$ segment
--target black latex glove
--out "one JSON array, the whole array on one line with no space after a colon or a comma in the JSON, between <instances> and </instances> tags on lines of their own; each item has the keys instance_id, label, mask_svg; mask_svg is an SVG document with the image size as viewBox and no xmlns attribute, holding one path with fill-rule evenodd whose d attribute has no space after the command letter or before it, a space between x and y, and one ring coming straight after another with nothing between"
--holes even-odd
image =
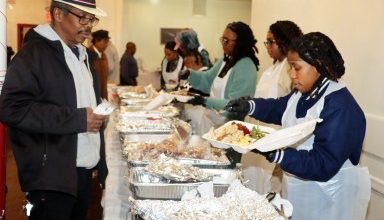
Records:
<instances>
[{"instance_id":1,"label":"black latex glove","mask_svg":"<svg viewBox=\"0 0 384 220\"><path fill-rule=\"evenodd\" d=\"M248 101L252 99L252 97L248 96L244 96L239 98L240 100L244 100Z\"/></svg>"},{"instance_id":2,"label":"black latex glove","mask_svg":"<svg viewBox=\"0 0 384 220\"><path fill-rule=\"evenodd\" d=\"M194 98L193 98L186 103L188 103L194 105L200 105L205 106L206 99L204 97L200 96L194 96Z\"/></svg>"},{"instance_id":3,"label":"black latex glove","mask_svg":"<svg viewBox=\"0 0 384 220\"><path fill-rule=\"evenodd\" d=\"M252 149L251 151L255 153L259 154L263 156L270 162L273 162L271 161L275 158L272 158L273 155L276 151L277 150L265 152L262 152L256 149Z\"/></svg>"},{"instance_id":4,"label":"black latex glove","mask_svg":"<svg viewBox=\"0 0 384 220\"><path fill-rule=\"evenodd\" d=\"M224 107L224 111L225 110L229 112L234 112L246 115L249 111L250 109L250 105L248 101L249 100L242 100L241 98L239 99L232 100Z\"/></svg>"},{"instance_id":5,"label":"black latex glove","mask_svg":"<svg viewBox=\"0 0 384 220\"><path fill-rule=\"evenodd\" d=\"M231 148L230 148L226 150L226 155L231 163L232 166L234 166L237 164L235 163L240 163L241 161L242 154L236 151Z\"/></svg>"},{"instance_id":6,"label":"black latex glove","mask_svg":"<svg viewBox=\"0 0 384 220\"><path fill-rule=\"evenodd\" d=\"M185 80L189 77L190 73L191 72L187 69L183 69L185 70L181 70L179 73L179 80Z\"/></svg>"}]
</instances>

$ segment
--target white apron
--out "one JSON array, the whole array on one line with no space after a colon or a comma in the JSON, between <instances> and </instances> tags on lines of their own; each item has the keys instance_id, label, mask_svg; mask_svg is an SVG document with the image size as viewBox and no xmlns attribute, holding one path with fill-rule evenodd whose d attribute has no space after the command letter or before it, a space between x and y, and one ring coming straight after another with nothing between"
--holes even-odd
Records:
<instances>
[{"instance_id":1,"label":"white apron","mask_svg":"<svg viewBox=\"0 0 384 220\"><path fill-rule=\"evenodd\" d=\"M183 59L179 56L177 66L174 71L170 72L167 72L166 70L168 62L168 60L166 59L163 60L162 67L162 75L165 83L168 84L173 84L172 80L173 81L176 82L177 85L179 81L179 73L182 68L183 63Z\"/></svg>"},{"instance_id":2,"label":"white apron","mask_svg":"<svg viewBox=\"0 0 384 220\"><path fill-rule=\"evenodd\" d=\"M219 126L226 122L226 117L219 114L214 110L208 109L202 106L189 106L185 105L184 115L182 115L183 119L190 120L194 134L202 135L208 132L211 127ZM216 77L213 81L210 92L210 98L215 98L224 99L225 88L229 77L231 73L232 68L228 70L227 74L222 78L218 76L221 71L225 66L225 62L223 62L220 68Z\"/></svg>"},{"instance_id":3,"label":"white apron","mask_svg":"<svg viewBox=\"0 0 384 220\"><path fill-rule=\"evenodd\" d=\"M275 170L276 165L269 162L261 155L250 152L242 156L242 162L244 166L244 170L243 172L245 180L249 180L247 187L258 192L258 193L263 194L273 191L277 192L281 192L281 172L278 172L278 174L273 176L274 168ZM286 71L287 60L286 58L281 62L277 61L276 63L263 72L262 76L257 84L255 94L255 98L277 98L281 96L287 94L282 94L282 89L280 89L279 81L281 80L281 74L288 74L282 71ZM250 123L257 124L264 126L272 127L276 129L280 129L281 127L277 125L262 122L250 117L246 117L245 121Z\"/></svg>"},{"instance_id":4,"label":"white apron","mask_svg":"<svg viewBox=\"0 0 384 220\"><path fill-rule=\"evenodd\" d=\"M226 75L222 78L219 77L220 72L221 72L224 67L226 63L224 60L220 68L216 77L213 81L212 86L211 84L210 97L213 98L224 99L225 89L228 79L232 71L232 68L229 69Z\"/></svg>"},{"instance_id":5,"label":"white apron","mask_svg":"<svg viewBox=\"0 0 384 220\"><path fill-rule=\"evenodd\" d=\"M255 93L255 97L258 98L276 98L282 95L287 95L285 94L279 94L279 80L281 76L281 74L286 74L286 72L282 73L283 69L285 72L285 68L287 61L286 57L282 62L277 61L276 63L263 72L263 73L257 85Z\"/></svg>"},{"instance_id":6,"label":"white apron","mask_svg":"<svg viewBox=\"0 0 384 220\"><path fill-rule=\"evenodd\" d=\"M337 174L333 178L326 182L309 181L301 179L291 174L284 172L282 189L283 197L289 200L292 204L294 209L292 219L297 220L323 219L330 220L361 220L365 219L368 203L370 199L371 189L369 174L368 169L359 165L355 167L348 159ZM307 115L303 118L296 118L296 108L298 101L301 97L301 93L294 94L289 100L282 119L282 127L288 127L311 119L318 118L324 106L324 97L331 93L344 87L342 84L331 81L325 93L314 106L307 111ZM296 149L307 150L311 150L313 146L314 136L312 134L305 142L300 144Z\"/></svg>"}]
</instances>

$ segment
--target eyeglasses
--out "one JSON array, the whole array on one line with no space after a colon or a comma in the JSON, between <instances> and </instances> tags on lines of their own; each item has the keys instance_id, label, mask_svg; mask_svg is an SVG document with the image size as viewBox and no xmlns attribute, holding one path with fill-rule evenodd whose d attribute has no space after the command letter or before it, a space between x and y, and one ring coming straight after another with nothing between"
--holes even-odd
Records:
<instances>
[{"instance_id":1,"label":"eyeglasses","mask_svg":"<svg viewBox=\"0 0 384 220\"><path fill-rule=\"evenodd\" d=\"M272 44L276 43L276 41L275 40L267 39L264 43L264 45L268 48L272 46Z\"/></svg>"},{"instance_id":2,"label":"eyeglasses","mask_svg":"<svg viewBox=\"0 0 384 220\"><path fill-rule=\"evenodd\" d=\"M96 17L89 18L85 16L81 16L67 9L63 9L69 12L71 14L77 17L78 17L79 21L80 24L83 25L88 25L90 23L92 27L96 26L100 20Z\"/></svg>"},{"instance_id":3,"label":"eyeglasses","mask_svg":"<svg viewBox=\"0 0 384 220\"><path fill-rule=\"evenodd\" d=\"M220 37L219 39L222 45L228 45L231 41L235 42L238 40L234 39L230 39L225 37Z\"/></svg>"}]
</instances>

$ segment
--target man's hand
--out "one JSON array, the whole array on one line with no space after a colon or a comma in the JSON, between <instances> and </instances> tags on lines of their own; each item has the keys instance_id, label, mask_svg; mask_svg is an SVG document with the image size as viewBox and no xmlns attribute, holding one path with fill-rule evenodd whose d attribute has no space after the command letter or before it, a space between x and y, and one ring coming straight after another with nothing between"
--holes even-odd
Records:
<instances>
[{"instance_id":1,"label":"man's hand","mask_svg":"<svg viewBox=\"0 0 384 220\"><path fill-rule=\"evenodd\" d=\"M87 130L88 132L92 132L94 133L99 132L100 129L103 123L107 117L107 116L100 115L94 114L92 108L88 107L87 109L86 107L87 117Z\"/></svg>"},{"instance_id":2,"label":"man's hand","mask_svg":"<svg viewBox=\"0 0 384 220\"><path fill-rule=\"evenodd\" d=\"M249 111L250 109L250 105L248 101L249 100L244 100L241 98L239 99L232 100L224 107L224 111L225 110L229 112L239 113L241 114L242 112L245 116Z\"/></svg>"}]
</instances>

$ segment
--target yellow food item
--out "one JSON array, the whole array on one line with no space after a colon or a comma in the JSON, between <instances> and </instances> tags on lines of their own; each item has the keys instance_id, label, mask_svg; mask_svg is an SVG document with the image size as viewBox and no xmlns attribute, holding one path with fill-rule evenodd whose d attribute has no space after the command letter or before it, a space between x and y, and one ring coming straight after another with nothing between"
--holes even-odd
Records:
<instances>
[{"instance_id":1,"label":"yellow food item","mask_svg":"<svg viewBox=\"0 0 384 220\"><path fill-rule=\"evenodd\" d=\"M233 142L234 144L246 147L249 146L252 140L252 139L248 134L244 136L241 136L238 140Z\"/></svg>"}]
</instances>

